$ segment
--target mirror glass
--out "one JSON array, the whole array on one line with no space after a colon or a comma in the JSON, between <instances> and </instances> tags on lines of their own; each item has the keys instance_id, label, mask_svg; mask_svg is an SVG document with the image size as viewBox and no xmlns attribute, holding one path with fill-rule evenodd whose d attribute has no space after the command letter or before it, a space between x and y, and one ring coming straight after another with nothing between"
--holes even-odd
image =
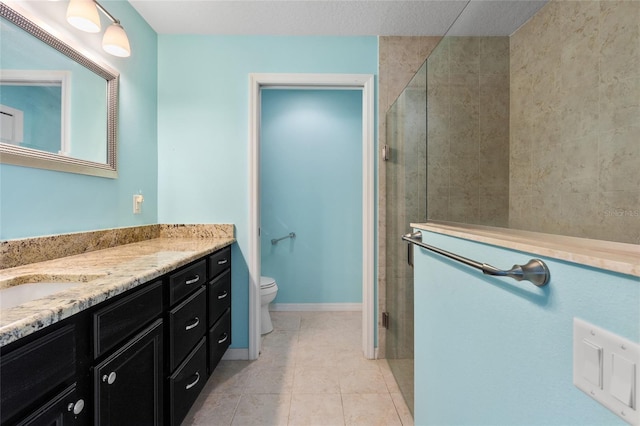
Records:
<instances>
[{"instance_id":1,"label":"mirror glass","mask_svg":"<svg viewBox=\"0 0 640 426\"><path fill-rule=\"evenodd\" d=\"M6 163L109 177L116 177L115 148L115 134L117 103L117 74L89 60L67 45L47 33L7 6L0 4L2 15L0 22L0 49L2 53L0 64L0 159Z\"/></svg>"},{"instance_id":2,"label":"mirror glass","mask_svg":"<svg viewBox=\"0 0 640 426\"><path fill-rule=\"evenodd\" d=\"M552 234L640 244L640 65L640 1L560 1L538 2L542 5L527 21L510 31L497 31L501 23L484 18L496 15L492 8L500 8L506 17L525 1L471 1L427 60L424 69L415 77L426 80L426 107L427 219L432 220L511 228Z\"/></svg>"}]
</instances>

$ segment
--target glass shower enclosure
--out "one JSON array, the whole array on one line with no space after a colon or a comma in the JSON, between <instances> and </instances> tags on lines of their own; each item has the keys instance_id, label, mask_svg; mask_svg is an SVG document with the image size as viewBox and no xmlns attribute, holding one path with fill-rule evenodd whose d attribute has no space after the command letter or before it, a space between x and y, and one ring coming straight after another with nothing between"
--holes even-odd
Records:
<instances>
[{"instance_id":1,"label":"glass shower enclosure","mask_svg":"<svg viewBox=\"0 0 640 426\"><path fill-rule=\"evenodd\" d=\"M386 302L387 325L385 355L409 409L413 412L414 357L413 346L414 321L413 316L413 271L407 261L407 244L400 240L400 236L411 231L409 222L425 222L427 218L427 124L426 119L427 97L427 75L425 62L386 114L386 139L389 150L388 158L386 162L386 275L387 279Z\"/></svg>"},{"instance_id":2,"label":"glass shower enclosure","mask_svg":"<svg viewBox=\"0 0 640 426\"><path fill-rule=\"evenodd\" d=\"M538 48L537 35L528 28L537 25L546 29L548 16L574 16L576 8L584 9L577 17L584 20L580 25L592 25L591 12L609 13L613 3L575 2L472 1L467 3L444 36L386 114L386 142L389 149L385 166L386 208L385 230L386 304L383 322L387 329L385 335L385 356L408 406L413 413L414 352L413 347L414 323L413 271L407 260L407 244L400 239L402 235L411 232L410 224L431 221L453 222L496 227L527 228L536 224L526 216L531 206L518 197L521 193L539 195L526 184L548 177L550 187L555 184L553 171L574 161L566 158L561 166L546 164L568 153L574 155L574 149L547 150L534 164L525 141L533 147L551 137L532 138L528 133L546 128L549 116L545 108L552 107L566 116L590 117L575 104L565 104L543 77L555 83L562 73L555 70L563 64L560 53L547 58L551 71L541 68L531 51ZM616 2L615 10L621 15L638 12L630 3ZM528 126L532 111L541 119L542 126ZM540 10L544 12L541 18L520 28ZM493 16L491 23L483 23L482 16ZM533 165L539 167L536 178L532 179ZM537 87L537 97L531 96L532 87ZM516 161L517 167L510 167L510 161ZM513 190L514 182L521 185ZM556 46L555 40L547 46Z\"/></svg>"}]
</instances>

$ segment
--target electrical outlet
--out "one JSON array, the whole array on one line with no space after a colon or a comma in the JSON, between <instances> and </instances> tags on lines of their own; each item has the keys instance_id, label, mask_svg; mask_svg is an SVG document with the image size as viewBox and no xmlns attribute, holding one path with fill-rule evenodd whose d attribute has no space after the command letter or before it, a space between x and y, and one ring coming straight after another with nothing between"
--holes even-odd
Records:
<instances>
[{"instance_id":1,"label":"electrical outlet","mask_svg":"<svg viewBox=\"0 0 640 426\"><path fill-rule=\"evenodd\" d=\"M134 194L133 197L133 213L136 214L140 214L141 212L141 206L144 200L144 197L140 194Z\"/></svg>"}]
</instances>

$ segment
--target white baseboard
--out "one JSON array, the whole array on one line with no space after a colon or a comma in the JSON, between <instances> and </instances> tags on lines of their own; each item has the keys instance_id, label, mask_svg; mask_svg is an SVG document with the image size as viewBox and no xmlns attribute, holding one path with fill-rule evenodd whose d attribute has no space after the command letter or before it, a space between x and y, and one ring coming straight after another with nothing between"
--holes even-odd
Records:
<instances>
[{"instance_id":1,"label":"white baseboard","mask_svg":"<svg viewBox=\"0 0 640 426\"><path fill-rule=\"evenodd\" d=\"M222 358L222 360L249 360L249 353L248 348L228 348Z\"/></svg>"},{"instance_id":2,"label":"white baseboard","mask_svg":"<svg viewBox=\"0 0 640 426\"><path fill-rule=\"evenodd\" d=\"M362 303L297 303L299 304L291 303L272 303L270 306L270 311L362 311Z\"/></svg>"}]
</instances>

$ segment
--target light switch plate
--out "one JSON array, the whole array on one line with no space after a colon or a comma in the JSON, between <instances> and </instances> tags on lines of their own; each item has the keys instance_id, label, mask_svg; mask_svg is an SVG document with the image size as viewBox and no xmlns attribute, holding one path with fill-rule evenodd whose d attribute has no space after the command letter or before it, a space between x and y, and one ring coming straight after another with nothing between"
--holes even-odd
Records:
<instances>
[{"instance_id":1,"label":"light switch plate","mask_svg":"<svg viewBox=\"0 0 640 426\"><path fill-rule=\"evenodd\" d=\"M640 365L640 344L631 341L580 319L574 317L573 328L573 382L575 386L632 425L640 425L640 418L638 390L639 381L638 372Z\"/></svg>"}]
</instances>

